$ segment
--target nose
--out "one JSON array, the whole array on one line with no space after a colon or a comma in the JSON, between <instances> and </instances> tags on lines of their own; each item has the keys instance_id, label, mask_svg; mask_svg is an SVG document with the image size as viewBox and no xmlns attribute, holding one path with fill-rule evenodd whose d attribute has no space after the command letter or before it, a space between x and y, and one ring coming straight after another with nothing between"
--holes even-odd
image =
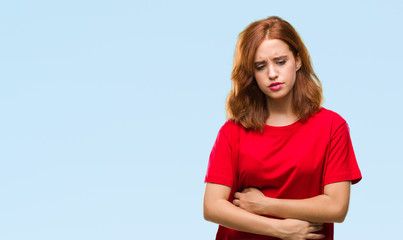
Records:
<instances>
[{"instance_id":1,"label":"nose","mask_svg":"<svg viewBox=\"0 0 403 240\"><path fill-rule=\"evenodd\" d=\"M268 77L270 80L274 80L278 77L278 73L277 70L273 64L269 64L268 69Z\"/></svg>"}]
</instances>

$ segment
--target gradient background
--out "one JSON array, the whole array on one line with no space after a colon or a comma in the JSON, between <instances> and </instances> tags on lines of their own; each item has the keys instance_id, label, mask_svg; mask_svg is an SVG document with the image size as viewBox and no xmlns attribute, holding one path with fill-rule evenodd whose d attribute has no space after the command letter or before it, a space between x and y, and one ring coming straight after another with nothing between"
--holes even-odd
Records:
<instances>
[{"instance_id":1,"label":"gradient background","mask_svg":"<svg viewBox=\"0 0 403 240\"><path fill-rule=\"evenodd\" d=\"M346 221L336 225L336 239L397 239L403 223L402 158L402 102L403 36L401 28L403 5L401 1L245 1L76 1L17 1L0 2L0 239L59 240L66 239L214 239L217 225L204 221L202 214L203 183L210 152L219 129L225 122L225 99L230 89L230 77L233 53L237 36L249 23L275 14L290 22L301 35L311 55L316 72L323 83L326 107L339 113L348 121L356 154L364 179L352 188L350 208Z\"/></svg>"}]
</instances>

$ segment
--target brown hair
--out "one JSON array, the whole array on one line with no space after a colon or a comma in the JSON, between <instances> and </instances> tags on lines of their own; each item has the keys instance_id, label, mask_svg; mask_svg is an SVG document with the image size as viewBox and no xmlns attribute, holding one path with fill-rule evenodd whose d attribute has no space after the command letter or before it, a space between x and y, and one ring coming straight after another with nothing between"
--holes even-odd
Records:
<instances>
[{"instance_id":1,"label":"brown hair","mask_svg":"<svg viewBox=\"0 0 403 240\"><path fill-rule=\"evenodd\" d=\"M320 110L322 101L322 86L313 69L309 54L304 44L295 29L286 21L278 17L274 16L251 23L245 30L240 32L234 55L234 63L231 77L232 81L232 88L226 99L226 103L227 119L231 119L242 124L245 128L250 129L263 131L264 124L269 115L265 95L258 86L254 76L255 69L254 64L255 53L260 44L266 39L279 39L286 43L295 57L299 56L302 64L296 75L296 80L293 89L293 110L302 121L306 120L310 116Z\"/></svg>"}]
</instances>

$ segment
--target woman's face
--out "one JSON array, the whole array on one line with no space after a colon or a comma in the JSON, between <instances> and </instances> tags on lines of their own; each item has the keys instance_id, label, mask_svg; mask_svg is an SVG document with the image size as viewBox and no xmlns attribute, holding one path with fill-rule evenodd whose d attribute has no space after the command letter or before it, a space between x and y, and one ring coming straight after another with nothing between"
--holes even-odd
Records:
<instances>
[{"instance_id":1,"label":"woman's face","mask_svg":"<svg viewBox=\"0 0 403 240\"><path fill-rule=\"evenodd\" d=\"M297 71L301 65L300 57L295 58L288 45L281 40L277 39L268 39L263 41L256 51L254 64L255 68L255 72L254 75L258 85L262 92L268 97L273 100L282 99L288 97L292 97L292 93Z\"/></svg>"}]
</instances>

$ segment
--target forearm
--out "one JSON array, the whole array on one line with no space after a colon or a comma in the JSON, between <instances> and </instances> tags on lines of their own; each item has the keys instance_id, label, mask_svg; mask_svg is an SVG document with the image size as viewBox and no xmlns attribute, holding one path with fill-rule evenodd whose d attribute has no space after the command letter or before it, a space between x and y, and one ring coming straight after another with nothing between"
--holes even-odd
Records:
<instances>
[{"instance_id":1,"label":"forearm","mask_svg":"<svg viewBox=\"0 0 403 240\"><path fill-rule=\"evenodd\" d=\"M324 189L324 194L305 199L282 199L264 198L264 215L267 215L284 218L294 218L314 222L343 222L348 210L350 189L350 181L345 181L326 185Z\"/></svg>"},{"instance_id":2,"label":"forearm","mask_svg":"<svg viewBox=\"0 0 403 240\"><path fill-rule=\"evenodd\" d=\"M294 218L308 221L313 222L343 222L347 212L347 209L333 199L326 195L321 195L311 198L298 200L280 199L265 199L267 200L263 214L283 218Z\"/></svg>"},{"instance_id":3,"label":"forearm","mask_svg":"<svg viewBox=\"0 0 403 240\"><path fill-rule=\"evenodd\" d=\"M231 190L230 187L218 184L208 183L207 182L204 197L204 204L203 208L204 212L204 218L207 220L235 230L257 234L276 237L282 239L322 239L324 235L315 233L316 232L322 229L322 225L312 224L308 222L294 219L288 219L282 220L274 219L258 215L237 207L227 200Z\"/></svg>"},{"instance_id":4,"label":"forearm","mask_svg":"<svg viewBox=\"0 0 403 240\"><path fill-rule=\"evenodd\" d=\"M235 206L226 200L222 199L219 199L206 206L205 203L204 210L204 218L208 221L210 221L235 230L252 233L256 234L269 236L278 237L279 232L277 231L278 227L282 220L273 219L266 217L257 215L246 211Z\"/></svg>"}]
</instances>

